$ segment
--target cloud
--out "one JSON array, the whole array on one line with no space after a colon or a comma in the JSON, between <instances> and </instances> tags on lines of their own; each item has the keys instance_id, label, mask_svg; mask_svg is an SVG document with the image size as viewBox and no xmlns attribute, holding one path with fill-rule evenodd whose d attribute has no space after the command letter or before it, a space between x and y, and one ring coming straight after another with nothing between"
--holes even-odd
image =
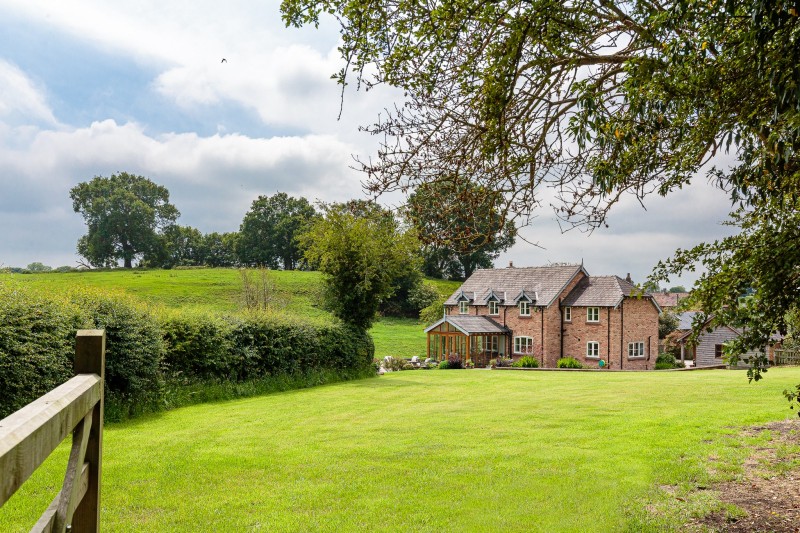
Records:
<instances>
[{"instance_id":1,"label":"cloud","mask_svg":"<svg viewBox=\"0 0 800 533\"><path fill-rule=\"evenodd\" d=\"M71 211L69 189L79 182L121 171L141 174L168 188L173 202L182 213L180 223L195 226L205 232L236 230L253 200L259 195L269 195L282 190L291 195L342 201L361 195L359 178L347 166L353 147L327 135L315 135L257 138L234 134L203 137L193 133L150 136L136 123L118 124L111 119L70 131L44 130L30 136L31 142L23 147L11 147L5 142L0 143L0 212L6 219L16 221L12 226L36 228L33 233L47 231L48 256L62 258L71 254L77 239L83 231L79 216ZM12 235L25 232L8 232L0 241L0 251L18 250L21 241ZM47 257L38 256L28 260L48 261ZM0 262L10 263L0 256Z\"/></svg>"},{"instance_id":2,"label":"cloud","mask_svg":"<svg viewBox=\"0 0 800 533\"><path fill-rule=\"evenodd\" d=\"M3 87L3 94L0 100L0 119L7 124L39 124L56 125L57 121L47 103L44 89L39 87L18 67L0 58L0 87Z\"/></svg>"}]
</instances>

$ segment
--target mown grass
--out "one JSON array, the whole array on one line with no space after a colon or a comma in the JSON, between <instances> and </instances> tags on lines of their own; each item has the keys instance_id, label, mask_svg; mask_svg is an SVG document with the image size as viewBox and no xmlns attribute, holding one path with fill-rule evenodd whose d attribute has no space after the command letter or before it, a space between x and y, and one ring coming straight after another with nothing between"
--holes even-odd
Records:
<instances>
[{"instance_id":1,"label":"mown grass","mask_svg":"<svg viewBox=\"0 0 800 533\"><path fill-rule=\"evenodd\" d=\"M221 313L234 313L242 309L242 284L240 271L234 269L204 269L90 271L67 273L18 274L0 274L0 279L13 278L16 282L26 283L51 291L59 291L82 286L121 289L155 306L163 306L169 309L190 309ZM269 271L274 290L271 305L279 312L310 320L331 320L331 315L322 308L322 279L319 272L292 271ZM384 318L376 323L371 332L375 341L377 358L387 355L408 357L423 355L426 350L426 341L422 326L412 319ZM441 293L449 295L459 286L458 282L438 280L425 280Z\"/></svg>"},{"instance_id":2,"label":"mown grass","mask_svg":"<svg viewBox=\"0 0 800 533\"><path fill-rule=\"evenodd\" d=\"M749 384L741 371L638 373L526 372L476 370L399 372L382 377L215 404L199 405L107 427L104 442L102 527L106 531L310 531L664 531L680 529L684 516L647 514L648 502L669 500L657 485L708 483L708 457L715 456L715 471L734 476L746 448L734 435L737 427L792 416L780 391L800 381L800 369L773 369L761 383ZM27 531L58 489L67 453L64 447L0 512L0 531ZM702 509L718 506L710 495Z\"/></svg>"}]
</instances>

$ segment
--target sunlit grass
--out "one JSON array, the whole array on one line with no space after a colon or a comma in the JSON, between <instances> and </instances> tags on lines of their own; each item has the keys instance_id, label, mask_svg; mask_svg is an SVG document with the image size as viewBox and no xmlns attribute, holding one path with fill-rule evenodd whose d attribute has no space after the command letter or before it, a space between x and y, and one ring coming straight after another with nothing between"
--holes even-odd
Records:
<instances>
[{"instance_id":1,"label":"sunlit grass","mask_svg":"<svg viewBox=\"0 0 800 533\"><path fill-rule=\"evenodd\" d=\"M155 306L162 306L168 309L183 309L202 310L215 313L234 313L242 310L242 285L240 272L236 269L205 269L91 271L68 273L21 274L0 274L0 279L9 279L39 287L49 291L63 291L74 287L87 286L123 290ZM271 304L275 312L303 319L331 321L331 315L323 308L322 295L323 291L322 278L320 272L290 271L270 271L270 279L274 287ZM375 341L377 358L387 355L407 357L424 355L426 348L426 341L422 326L412 319L385 318L375 323L371 331ZM460 283L441 280L425 280L441 293L450 295Z\"/></svg>"},{"instance_id":2,"label":"sunlit grass","mask_svg":"<svg viewBox=\"0 0 800 533\"><path fill-rule=\"evenodd\" d=\"M743 373L735 371L702 371L683 373L504 372L484 370L400 372L378 378L181 409L109 427L105 433L102 524L104 531L243 531L257 529L280 531L660 531L679 527L681 523L649 515L645 507L654 499L669 505L658 485L695 485L714 481L708 465L718 468L718 476L733 476L747 447L734 437L737 427L792 416L780 391L800 381L800 369L772 369L764 381L749 385ZM0 510L0 531L26 531L57 490L67 454L63 448L53 463ZM718 506L708 494L696 509Z\"/></svg>"}]
</instances>

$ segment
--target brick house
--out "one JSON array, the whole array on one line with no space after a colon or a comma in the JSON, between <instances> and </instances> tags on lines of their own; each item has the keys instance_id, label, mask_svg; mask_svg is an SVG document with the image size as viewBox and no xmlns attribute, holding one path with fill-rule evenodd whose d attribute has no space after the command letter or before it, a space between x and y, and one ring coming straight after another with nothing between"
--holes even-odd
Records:
<instances>
[{"instance_id":1,"label":"brick house","mask_svg":"<svg viewBox=\"0 0 800 533\"><path fill-rule=\"evenodd\" d=\"M659 306L650 295L640 293L630 281L614 276L590 276L582 265L554 265L552 266L476 270L444 304L444 318L427 328L428 356L437 359L456 353L480 366L486 365L490 359L503 356L517 359L525 355L535 356L543 367L555 367L560 357L573 357L590 367L597 367L601 360L614 369L651 369L657 356Z\"/></svg>"}]
</instances>

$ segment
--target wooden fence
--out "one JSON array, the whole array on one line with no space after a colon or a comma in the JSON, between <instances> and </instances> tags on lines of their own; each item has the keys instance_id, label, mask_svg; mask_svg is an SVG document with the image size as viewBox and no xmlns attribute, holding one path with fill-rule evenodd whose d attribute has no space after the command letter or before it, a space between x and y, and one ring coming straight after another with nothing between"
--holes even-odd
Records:
<instances>
[{"instance_id":1,"label":"wooden fence","mask_svg":"<svg viewBox=\"0 0 800 533\"><path fill-rule=\"evenodd\" d=\"M75 377L9 416L0 421L0 470L2 477L0 488L0 507L5 503L68 435L72 432L72 444L63 486L31 531L40 532L97 532L99 527L103 418L103 384L105 364L105 332L101 330L82 330L77 332L74 365Z\"/></svg>"},{"instance_id":2,"label":"wooden fence","mask_svg":"<svg viewBox=\"0 0 800 533\"><path fill-rule=\"evenodd\" d=\"M800 350L776 349L775 352L775 362L776 366L792 365L795 366L800 365Z\"/></svg>"}]
</instances>

